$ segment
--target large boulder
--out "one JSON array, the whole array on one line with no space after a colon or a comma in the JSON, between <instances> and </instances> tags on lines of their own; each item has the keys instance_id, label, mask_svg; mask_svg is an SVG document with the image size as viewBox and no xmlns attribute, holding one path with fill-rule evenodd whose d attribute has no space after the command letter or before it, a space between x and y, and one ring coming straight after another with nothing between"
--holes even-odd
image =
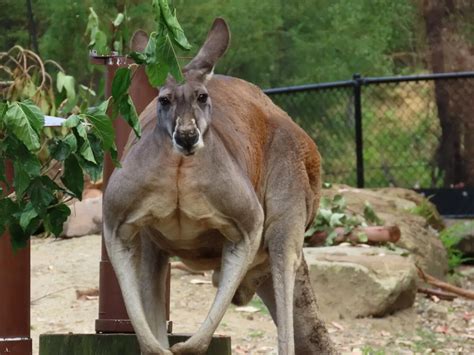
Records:
<instances>
[{"instance_id":1,"label":"large boulder","mask_svg":"<svg viewBox=\"0 0 474 355\"><path fill-rule=\"evenodd\" d=\"M63 230L62 237L76 237L94 234L100 234L102 226L102 196L96 196L98 197L86 198L81 201L75 200L70 204L71 214L63 226Z\"/></svg>"},{"instance_id":2,"label":"large boulder","mask_svg":"<svg viewBox=\"0 0 474 355\"><path fill-rule=\"evenodd\" d=\"M395 225L399 227L401 231L401 237L396 246L406 249L413 255L417 265L426 272L439 278L443 278L448 270L447 253L438 236L438 232L433 226L438 223L421 216L415 212L420 205L431 206L430 202L422 196L410 190L395 188L389 188L377 190L359 189L341 185L337 185L329 189L322 189L323 196L332 197L337 194L343 195L347 201L347 205L349 210L359 214L363 214L363 210L366 202L370 203L377 214L381 219L385 221L385 225Z\"/></svg>"},{"instance_id":3,"label":"large boulder","mask_svg":"<svg viewBox=\"0 0 474 355\"><path fill-rule=\"evenodd\" d=\"M305 248L304 253L309 269L311 282L317 298L322 317L327 320L332 320L342 318L354 318L371 316L378 317L384 316L399 310L411 307L414 302L417 290L417 273L412 257L403 256L398 252L391 251L385 248L375 247L368 248L347 246L336 246L334 247Z\"/></svg>"}]
</instances>

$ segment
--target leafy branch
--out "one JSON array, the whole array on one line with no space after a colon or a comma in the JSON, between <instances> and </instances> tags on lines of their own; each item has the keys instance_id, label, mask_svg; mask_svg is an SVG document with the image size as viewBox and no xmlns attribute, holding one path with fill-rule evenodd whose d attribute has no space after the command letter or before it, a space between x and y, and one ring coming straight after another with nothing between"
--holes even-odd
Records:
<instances>
[{"instance_id":1,"label":"leafy branch","mask_svg":"<svg viewBox=\"0 0 474 355\"><path fill-rule=\"evenodd\" d=\"M12 75L12 80L0 87L2 98L0 102L0 191L0 234L8 230L14 250L25 246L30 236L42 232L59 235L70 212L66 202L73 198L81 199L84 185L84 176L88 175L94 181L101 178L104 156L107 152L118 166L114 132L112 121L120 114L138 136L142 133L137 112L129 94L129 88L137 66L144 63L151 85L161 85L170 72L179 82L183 79L174 46L187 51L190 46L174 13L169 6L167 0L153 0L158 30L152 33L145 52L131 54L137 63L118 69L112 83L112 96L95 106L90 106L87 101L96 94L90 89L81 85L77 89L74 77L65 74L63 69L55 63L57 73L55 86L52 74L47 72L43 61L36 54L17 46L8 52L0 54L0 69ZM99 20L92 8L87 31L91 37L90 47L98 49L101 54L108 50L105 35L99 28ZM45 113L60 113L67 117L59 128L45 128ZM9 165L14 172L10 182L7 178L6 169ZM116 28L124 21L124 14L113 21ZM32 60L37 63L28 67L27 62ZM40 75L35 75L32 70L39 71Z\"/></svg>"},{"instance_id":2,"label":"leafy branch","mask_svg":"<svg viewBox=\"0 0 474 355\"><path fill-rule=\"evenodd\" d=\"M305 237L309 238L318 233L323 233L327 236L325 240L326 245L332 245L338 235L338 229L343 228L345 236L349 236L357 228L362 227L366 227L370 225L379 226L383 225L383 222L374 211L371 205L366 201L362 216L353 214L347 211L347 203L343 195L335 195L332 199L325 197L321 198L319 211L315 219L309 229L305 232ZM359 232L357 235L359 242L367 243L368 237L364 232Z\"/></svg>"}]
</instances>

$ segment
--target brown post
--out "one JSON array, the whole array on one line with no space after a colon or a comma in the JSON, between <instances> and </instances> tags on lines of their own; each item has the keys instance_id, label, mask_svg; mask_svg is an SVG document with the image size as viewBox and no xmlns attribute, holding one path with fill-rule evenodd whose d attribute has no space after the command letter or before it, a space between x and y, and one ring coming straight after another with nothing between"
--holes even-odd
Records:
<instances>
[{"instance_id":1,"label":"brown post","mask_svg":"<svg viewBox=\"0 0 474 355\"><path fill-rule=\"evenodd\" d=\"M119 285L105 248L104 242L102 240L102 252L100 266L99 318L95 322L96 332L101 333L121 333L134 332L125 308ZM130 94L139 115L151 101L157 96L158 90L150 86L143 67L140 67L134 75L130 89ZM117 69L130 63L125 57L113 56L108 57L92 57L92 63L106 65L106 88L105 93L107 97L111 95L111 87L113 78ZM116 134L116 142L119 158L121 157L130 133L131 129L125 121L121 119L113 121ZM107 155L104 165L103 185L105 189L108 180L114 169L111 159Z\"/></svg>"},{"instance_id":2,"label":"brown post","mask_svg":"<svg viewBox=\"0 0 474 355\"><path fill-rule=\"evenodd\" d=\"M6 232L0 239L0 350L0 355L9 354L27 355L32 353L32 342L30 336L30 245L13 253L9 236ZM6 167L6 177L8 181L12 181L13 177L13 169L11 163L7 162Z\"/></svg>"}]
</instances>

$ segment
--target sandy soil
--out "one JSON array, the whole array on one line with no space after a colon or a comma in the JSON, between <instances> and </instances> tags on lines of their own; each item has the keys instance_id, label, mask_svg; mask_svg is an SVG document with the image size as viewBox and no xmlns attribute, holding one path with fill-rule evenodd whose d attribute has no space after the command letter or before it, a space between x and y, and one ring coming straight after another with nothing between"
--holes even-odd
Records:
<instances>
[{"instance_id":1,"label":"sandy soil","mask_svg":"<svg viewBox=\"0 0 474 355\"><path fill-rule=\"evenodd\" d=\"M342 319L328 322L328 328L339 350L346 354L412 354L417 353L470 354L474 353L474 302L457 299L452 302L443 301L435 302L420 295L413 308L382 319ZM31 317L34 354L38 354L38 335L44 333L94 333L94 322L97 317L98 301L94 296L84 300L77 299L75 290L83 290L98 287L100 251L100 236L89 236L70 240L50 239L37 239L32 241L32 313ZM219 328L218 333L232 336L233 354L276 354L276 331L270 317L261 302L256 297L250 305L260 310L253 313L239 311L236 307L231 306ZM210 275L202 276L189 274L179 270L172 270L171 316L174 332L194 332L201 323L214 296L215 290L210 283ZM464 287L474 289L474 268L464 268L463 273L470 276L459 279Z\"/></svg>"}]
</instances>

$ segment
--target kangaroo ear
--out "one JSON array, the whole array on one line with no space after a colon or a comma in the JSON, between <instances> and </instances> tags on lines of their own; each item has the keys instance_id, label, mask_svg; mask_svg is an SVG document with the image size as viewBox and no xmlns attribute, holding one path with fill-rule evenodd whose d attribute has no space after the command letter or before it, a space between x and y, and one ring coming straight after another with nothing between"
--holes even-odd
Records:
<instances>
[{"instance_id":1,"label":"kangaroo ear","mask_svg":"<svg viewBox=\"0 0 474 355\"><path fill-rule=\"evenodd\" d=\"M195 57L183 68L183 72L186 73L192 71L198 71L199 74L209 80L213 72L214 67L219 59L221 58L228 48L230 40L230 31L228 26L224 19L220 18L216 18L208 34L205 42Z\"/></svg>"},{"instance_id":2,"label":"kangaroo ear","mask_svg":"<svg viewBox=\"0 0 474 355\"><path fill-rule=\"evenodd\" d=\"M135 51L140 52L144 51L148 43L149 38L147 33L145 31L141 30L136 30L138 31L135 31L130 41L129 45L132 51Z\"/></svg>"}]
</instances>

